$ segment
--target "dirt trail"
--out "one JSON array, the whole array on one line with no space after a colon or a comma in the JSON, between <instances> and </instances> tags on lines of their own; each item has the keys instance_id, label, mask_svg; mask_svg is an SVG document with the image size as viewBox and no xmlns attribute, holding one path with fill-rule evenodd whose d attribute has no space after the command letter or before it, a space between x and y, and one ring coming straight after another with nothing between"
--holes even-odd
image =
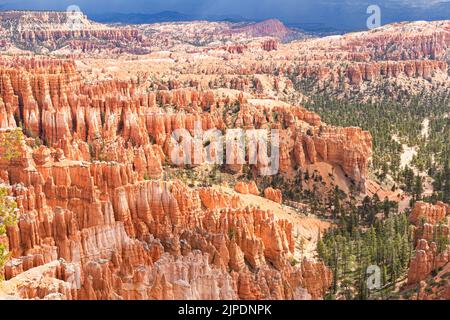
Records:
<instances>
[{"instance_id":1,"label":"dirt trail","mask_svg":"<svg viewBox=\"0 0 450 320\"><path fill-rule=\"evenodd\" d=\"M404 168L410 165L414 157L417 153L418 146L413 146L411 147L405 144L402 144L403 151L401 155L400 156L400 168ZM392 138L395 142L402 143L397 135L393 135Z\"/></svg>"},{"instance_id":2,"label":"dirt trail","mask_svg":"<svg viewBox=\"0 0 450 320\"><path fill-rule=\"evenodd\" d=\"M402 168L411 167L416 175L419 175L425 179L423 185L424 191L423 195L429 196L433 193L432 180L427 174L428 173L419 171L416 167L411 165L412 161L414 157L418 152L418 146L413 146L411 147L405 144L402 144L403 151L400 157L400 167ZM425 118L422 123L421 136L428 139L430 127L430 122L429 118ZM392 139L400 143L401 143L397 135L393 135Z\"/></svg>"},{"instance_id":3,"label":"dirt trail","mask_svg":"<svg viewBox=\"0 0 450 320\"><path fill-rule=\"evenodd\" d=\"M421 134L424 138L428 138L429 134L429 126L430 122L429 118L425 118L422 123L422 127Z\"/></svg>"}]
</instances>

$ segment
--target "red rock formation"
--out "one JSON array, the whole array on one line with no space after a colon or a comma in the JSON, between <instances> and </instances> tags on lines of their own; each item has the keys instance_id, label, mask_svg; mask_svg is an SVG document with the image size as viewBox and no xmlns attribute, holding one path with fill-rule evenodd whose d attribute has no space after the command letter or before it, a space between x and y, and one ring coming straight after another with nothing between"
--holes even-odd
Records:
<instances>
[{"instance_id":1,"label":"red rock formation","mask_svg":"<svg viewBox=\"0 0 450 320\"><path fill-rule=\"evenodd\" d=\"M252 37L263 37L267 36L276 37L280 39L283 39L288 36L291 31L280 21L276 19L271 19L260 22L251 24L241 28L235 28L228 31L225 33L242 33Z\"/></svg>"},{"instance_id":2,"label":"red rock formation","mask_svg":"<svg viewBox=\"0 0 450 320\"><path fill-rule=\"evenodd\" d=\"M30 135L35 136L42 132L42 139L45 143L63 150L65 156L73 159L88 160L92 157L97 159L122 162L131 161L137 167L140 176L156 177L162 172L161 163L164 155L169 156L172 149L171 138L172 130L186 128L193 135L195 121L200 121L203 130L214 128L222 129L230 125L229 114L224 118L223 106L226 101L216 98L212 92L199 92L188 89L164 90L154 93L137 95L135 84L115 81L106 82L90 86L81 83L71 62L66 62L52 66L46 74L46 66L40 68L40 74L36 75L5 66L0 72L3 77L3 108L4 112L0 116L0 122L3 127L16 127L16 118L23 119L24 128ZM308 129L312 137L302 134L304 149L300 146L298 124L302 121L314 127L321 125L320 117L300 107L256 108L242 105L233 126L243 125L258 128L265 128L271 122L275 121L289 128L284 134L297 137L297 142L285 145L283 168L308 165L303 159L303 155L312 163L322 161L342 166L347 175L361 185L364 180L367 163L371 153L371 139L368 133L356 128L339 128L325 127ZM157 106L168 104L184 110L189 114L161 114ZM292 162L289 155L295 147L295 162ZM155 146L147 146L152 140L162 149ZM175 88L179 85L172 81L168 86ZM19 107L19 100L23 103L23 112ZM29 64L28 70L35 68L34 64ZM120 146L128 150L125 154ZM115 97L121 94L121 101ZM322 158L317 158L317 151ZM130 145L134 151L131 155Z\"/></svg>"},{"instance_id":3,"label":"red rock formation","mask_svg":"<svg viewBox=\"0 0 450 320\"><path fill-rule=\"evenodd\" d=\"M450 34L447 21L437 21L433 27L428 30L426 24L422 22L418 22L410 24L406 23L398 23L387 26L381 29L375 30L362 34L349 35L344 43L343 48L349 51L354 52L367 53L373 60L399 60L422 59L430 59L443 60L450 43Z\"/></svg>"},{"instance_id":4,"label":"red rock formation","mask_svg":"<svg viewBox=\"0 0 450 320\"><path fill-rule=\"evenodd\" d=\"M225 46L225 50L232 54L241 54L248 48L244 45L238 44L233 44L235 45L230 45L226 47Z\"/></svg>"},{"instance_id":5,"label":"red rock formation","mask_svg":"<svg viewBox=\"0 0 450 320\"><path fill-rule=\"evenodd\" d=\"M411 82L432 83L447 75L446 55L449 45L448 22L391 25L375 31L285 45L273 39L249 39L245 42L190 48L185 53L208 55L224 63L210 63L211 59L191 59L179 54L169 55L174 66L162 72L165 77L154 82L147 76L145 86L135 80L82 81L73 61L0 57L0 128L23 127L27 137L19 158L8 161L0 158L0 179L9 186L19 205L20 217L18 224L8 229L8 244L14 257L3 271L8 279L19 280L18 296L30 298L121 299L255 299L320 298L331 283L330 271L320 263L305 261L294 267L289 262L295 253L291 224L274 216L272 212L246 206L242 196L212 188L191 188L171 179L163 169L174 149L173 131L185 128L192 136L199 122L203 131L214 128L278 129L280 134L280 174L287 177L298 169L305 170L325 163L334 168L341 167L345 175L363 189L372 147L371 134L358 128L335 128L323 123L318 115L301 107L273 101L266 104L266 98L285 94L292 82L287 77L319 79L318 85L368 87L382 80L418 78ZM144 53L150 49L172 46L181 42L159 30L149 39L135 28L108 27L92 23L81 30L67 30L63 14L44 13L2 12L0 21L19 21L18 25L0 28L0 47L26 43L33 50L54 50L96 53ZM410 281L415 284L444 263L448 253L435 251L436 224L448 215L448 208L418 203L411 216L419 242L417 256L411 263ZM232 40L258 36L285 37L291 32L275 19L227 31ZM237 183L235 189L238 193L259 195L256 184ZM281 190L265 189L264 196L282 204ZM29 22L36 19L48 22L47 28L36 28ZM242 173L244 168L240 164L226 168L235 173ZM201 161L218 150L213 148L201 154ZM449 235L449 226L442 226L438 235ZM263 162L249 168L254 172L263 167ZM106 65L100 76L109 77ZM271 56L270 62L260 58L262 54ZM427 223L418 225L423 216Z\"/></svg>"},{"instance_id":6,"label":"red rock formation","mask_svg":"<svg viewBox=\"0 0 450 320\"><path fill-rule=\"evenodd\" d=\"M247 194L249 193L248 186L246 183L242 182L238 182L235 186L234 190L239 193L243 194Z\"/></svg>"},{"instance_id":7,"label":"red rock formation","mask_svg":"<svg viewBox=\"0 0 450 320\"><path fill-rule=\"evenodd\" d=\"M14 185L12 191L18 202L20 217L18 225L8 228L9 245L14 258L5 268L5 277L10 279L61 258L73 264L70 272L79 272L71 277L61 264L53 264L49 277L58 279L59 285L53 289L41 289L37 292L26 286L20 290L20 296L26 298L50 298L51 294L58 293L69 299L110 299L116 297L127 299L147 299L151 297L170 299L218 299L247 297L246 288L240 289L236 281L244 276L257 298L292 298L294 293L288 290L272 294L264 288L275 288L278 280L286 272L301 275L301 269L293 270L288 262L293 250L292 226L285 221L277 221L271 213L252 208L239 209L239 201L212 189L189 190L177 181L170 184L153 181L140 181L125 165L102 163L82 163L67 160L59 161L40 157L41 164L36 164L28 150L14 169L8 165L5 169L13 181L21 179L26 185ZM255 268L260 268L260 274L252 274L243 263L243 257ZM316 283L305 282L306 288L314 288L311 294L317 298ZM239 273L235 275L226 273L227 266ZM291 282L292 288L300 287L301 282ZM180 281L188 283L189 287L179 285ZM264 273L266 283L259 282ZM206 211L199 210L203 205L207 207ZM276 268L268 267L267 260ZM199 288L216 288L207 291ZM43 154L42 148L36 151ZM23 175L24 168L29 168Z\"/></svg>"},{"instance_id":8,"label":"red rock formation","mask_svg":"<svg viewBox=\"0 0 450 320\"><path fill-rule=\"evenodd\" d=\"M450 300L450 280L448 276L450 269L450 264L447 264L438 274L429 281L421 281L419 285L419 293L411 298L413 300Z\"/></svg>"},{"instance_id":9,"label":"red rock formation","mask_svg":"<svg viewBox=\"0 0 450 320\"><path fill-rule=\"evenodd\" d=\"M314 263L304 258L302 265L302 269L304 280L304 286L308 288L308 292L310 292L313 297L323 297L325 294L324 288L332 282L332 274L331 270L326 267L323 263Z\"/></svg>"},{"instance_id":10,"label":"red rock formation","mask_svg":"<svg viewBox=\"0 0 450 320\"><path fill-rule=\"evenodd\" d=\"M262 45L262 49L266 51L270 51L277 50L278 46L278 42L276 40L272 39L264 41Z\"/></svg>"},{"instance_id":11,"label":"red rock formation","mask_svg":"<svg viewBox=\"0 0 450 320\"><path fill-rule=\"evenodd\" d=\"M431 79L435 73L441 73L446 71L448 67L446 62L442 61L404 61L396 62L392 61L386 62L358 63L352 65L347 68L346 73L350 83L354 85L359 85L364 81L375 81L381 78L396 78L402 75L409 77Z\"/></svg>"},{"instance_id":12,"label":"red rock formation","mask_svg":"<svg viewBox=\"0 0 450 320\"><path fill-rule=\"evenodd\" d=\"M8 11L0 13L0 22L5 21L2 25L6 37L21 46L39 51L45 49L56 50L67 46L74 50L79 50L82 52L93 52L103 50L108 50L110 54L115 53L147 53L148 51L144 45L145 41L141 33L138 29L123 27L110 27L89 21L86 16L81 15L75 19L73 24L70 16L65 12L51 12Z\"/></svg>"},{"instance_id":13,"label":"red rock formation","mask_svg":"<svg viewBox=\"0 0 450 320\"><path fill-rule=\"evenodd\" d=\"M225 299L229 298L284 299L312 297L319 299L331 282L328 269L313 262L304 262L303 266L293 267L289 262L294 253L292 226L288 221L276 219L273 213L255 208L244 207L238 196L231 196L210 188L190 189L177 181L149 180L161 178L163 162L171 150L170 137L173 130L183 128L193 133L197 119L204 130L225 127L230 120L212 116L223 113L223 103L211 93L186 90L159 91L155 94L137 94L134 83L112 81L90 85L81 82L71 62L31 61L21 64L9 60L0 67L2 108L0 122L2 127L16 127L19 118L29 136L37 136L47 144L33 149L34 139L28 139L22 147L18 158L0 161L0 177L11 186L11 194L16 198L20 214L18 224L8 228L9 245L13 258L4 269L7 280L44 271L48 281L42 289L36 289L34 282L24 281L18 295L27 298L108 299L118 298L129 299ZM283 110L282 120L294 127L297 120L313 125L321 122L318 117L302 108ZM243 112L236 121L252 122L258 127L268 122L266 118L256 115L251 119ZM186 113L162 114L158 112L159 105L170 104ZM259 194L256 186L251 182L247 187L249 194ZM274 192L272 199L281 203L280 191Z\"/></svg>"},{"instance_id":14,"label":"red rock formation","mask_svg":"<svg viewBox=\"0 0 450 320\"><path fill-rule=\"evenodd\" d=\"M418 244L415 258L411 261L410 266L408 273L408 284L412 284L417 283L425 279L430 275L432 271L441 268L449 263L450 250L450 246L445 250L441 253L438 253L436 243L432 242L430 246L425 239L421 239Z\"/></svg>"},{"instance_id":15,"label":"red rock formation","mask_svg":"<svg viewBox=\"0 0 450 320\"><path fill-rule=\"evenodd\" d=\"M282 195L281 190L274 189L270 187L264 190L264 197L270 200L280 204L282 203Z\"/></svg>"},{"instance_id":16,"label":"red rock formation","mask_svg":"<svg viewBox=\"0 0 450 320\"><path fill-rule=\"evenodd\" d=\"M241 199L237 196L230 196L220 192L218 190L209 188L202 188L198 190L201 201L204 206L208 209L214 210L220 208L237 208L242 205Z\"/></svg>"},{"instance_id":17,"label":"red rock formation","mask_svg":"<svg viewBox=\"0 0 450 320\"><path fill-rule=\"evenodd\" d=\"M242 182L238 182L235 186L235 191L242 194L248 194L259 195L259 191L257 186L255 182L253 181L252 181L248 183Z\"/></svg>"},{"instance_id":18,"label":"red rock formation","mask_svg":"<svg viewBox=\"0 0 450 320\"><path fill-rule=\"evenodd\" d=\"M426 279L432 272L448 264L449 261L450 247L444 248L439 251L436 243L431 241L445 237L450 237L448 220L446 221L450 212L450 206L441 202L436 203L435 205L419 201L415 204L409 219L415 226L415 237L417 240L416 254L415 258L411 261L408 273L408 284L414 284Z\"/></svg>"},{"instance_id":19,"label":"red rock formation","mask_svg":"<svg viewBox=\"0 0 450 320\"><path fill-rule=\"evenodd\" d=\"M434 205L420 201L416 202L409 218L410 222L418 226L422 220L426 223L432 224L436 224L440 222L445 222L447 215L450 215L450 206L442 202L438 202Z\"/></svg>"}]
</instances>

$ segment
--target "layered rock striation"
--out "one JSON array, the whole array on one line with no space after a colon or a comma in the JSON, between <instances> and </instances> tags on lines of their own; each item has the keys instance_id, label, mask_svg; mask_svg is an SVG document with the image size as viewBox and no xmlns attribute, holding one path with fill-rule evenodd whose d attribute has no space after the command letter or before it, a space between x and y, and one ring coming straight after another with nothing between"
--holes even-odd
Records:
<instances>
[{"instance_id":1,"label":"layered rock striation","mask_svg":"<svg viewBox=\"0 0 450 320\"><path fill-rule=\"evenodd\" d=\"M450 206L441 202L436 203L435 205L418 201L415 205L409 218L415 227L414 231L415 237L417 241L416 254L410 264L408 275L408 284L415 284L426 279L434 272L439 270L449 265L450 250L450 246L446 244L445 240L450 238L449 230L450 226L449 213L450 215ZM449 283L448 277L444 285L448 287Z\"/></svg>"},{"instance_id":2,"label":"layered rock striation","mask_svg":"<svg viewBox=\"0 0 450 320\"><path fill-rule=\"evenodd\" d=\"M231 126L229 117L214 117L214 108L220 108L216 114L223 114L226 102L218 100L213 93L184 90L164 90L143 94L134 82L112 81L89 84L83 82L72 61L14 59L2 62L0 69L0 126L6 130L20 126L27 135L17 158L0 160L0 176L17 202L19 211L18 224L8 227L8 247L13 257L4 268L7 293L22 298L59 299L320 299L331 284L331 272L322 263L306 260L294 266L291 262L295 254L292 223L275 216L273 212L244 205L238 195L231 196L213 188L189 188L178 180L165 178L163 167L171 149L171 132L176 129L194 130L197 119L204 129ZM298 121L308 126L319 125L320 119L302 108L292 108L299 119L293 119L292 129ZM340 139L336 143L350 143L351 137L334 128ZM247 112L239 113L233 125L240 121L247 122ZM251 126L258 127L267 121L260 117ZM247 189L252 194L260 193L252 183ZM335 157L320 148L323 156ZM283 118L292 114L285 110ZM163 108L170 105L173 112Z\"/></svg>"}]
</instances>

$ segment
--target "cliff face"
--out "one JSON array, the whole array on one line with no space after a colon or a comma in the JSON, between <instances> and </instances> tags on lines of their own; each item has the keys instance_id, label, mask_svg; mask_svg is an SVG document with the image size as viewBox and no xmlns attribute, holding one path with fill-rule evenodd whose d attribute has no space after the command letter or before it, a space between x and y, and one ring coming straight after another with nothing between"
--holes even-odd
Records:
<instances>
[{"instance_id":1,"label":"cliff face","mask_svg":"<svg viewBox=\"0 0 450 320\"><path fill-rule=\"evenodd\" d=\"M367 90L366 86L372 86L385 82L395 82L402 85L426 81L445 87L445 85L439 84L444 79L448 79L448 65L450 54L450 30L448 21L436 21L434 22L420 22L393 24L369 31L316 39L289 44L284 47L278 46L277 50L280 54L271 56L273 61L269 64L255 62L251 67L261 73L284 74L295 76L299 81L314 80L323 88L334 89L347 85L354 89ZM268 42L263 44L263 48L268 51L272 50L272 45ZM292 61L286 61L286 55L292 55ZM295 49L295 54L290 52Z\"/></svg>"},{"instance_id":2,"label":"cliff face","mask_svg":"<svg viewBox=\"0 0 450 320\"><path fill-rule=\"evenodd\" d=\"M428 223L434 225L444 221L444 225L447 217L450 213L450 206L446 204L438 201L435 205L427 203L420 201L418 201L415 205L409 218L410 222L417 226L421 224L422 219L424 223Z\"/></svg>"},{"instance_id":3,"label":"cliff face","mask_svg":"<svg viewBox=\"0 0 450 320\"><path fill-rule=\"evenodd\" d=\"M450 251L448 248L442 252L438 254L436 243L432 242L430 246L425 239L421 239L418 243L416 250L417 250L415 258L411 261L410 268L408 274L408 284L412 284L417 283L425 279L430 275L432 271L440 269L447 265L449 261L449 255Z\"/></svg>"},{"instance_id":4,"label":"cliff face","mask_svg":"<svg viewBox=\"0 0 450 320\"><path fill-rule=\"evenodd\" d=\"M141 32L137 29L126 27L111 27L90 21L86 16L81 13L77 14L72 14L64 12L47 12L5 11L0 13L0 22L2 36L5 38L5 42L16 45L24 49L36 51L48 50L53 51L66 47L84 52L99 50L107 50L111 53L121 53L125 52L133 53L139 53L138 47L142 47L144 43ZM146 50L141 50L140 54L146 52Z\"/></svg>"},{"instance_id":5,"label":"cliff face","mask_svg":"<svg viewBox=\"0 0 450 320\"><path fill-rule=\"evenodd\" d=\"M39 283L40 289L35 288L36 283L22 283L16 292L24 298L44 298L51 294L60 294L63 299L151 299L288 299L306 297L298 294L305 288L313 298L319 298L330 284L332 274L322 264L306 261L300 266L292 267L290 263L294 248L291 224L284 220L277 220L271 212L242 206L236 198L231 199L214 189L191 190L179 182L141 181L127 164L93 163L59 159L48 154L43 160L44 147L33 150L24 146L22 157L11 164L2 164L1 174L12 182L11 193L16 197L20 211L18 225L8 228L9 248L14 258L5 266L5 279L22 278L23 273L38 267L51 270L44 275L59 285Z\"/></svg>"},{"instance_id":6,"label":"cliff face","mask_svg":"<svg viewBox=\"0 0 450 320\"><path fill-rule=\"evenodd\" d=\"M276 19L271 19L251 24L240 28L234 28L227 32L234 33L242 33L247 35L251 37L264 37L269 36L278 38L283 39L289 35L292 31L288 28L280 21Z\"/></svg>"},{"instance_id":7,"label":"cliff face","mask_svg":"<svg viewBox=\"0 0 450 320\"><path fill-rule=\"evenodd\" d=\"M0 123L2 127L16 127L21 122L26 133L33 137L39 137L48 146L60 148L68 159L85 160L96 159L132 163L142 178L146 173L151 177L158 177L161 173L161 164L165 158L169 161L173 146L172 132L177 129L186 129L193 135L196 122L200 122L201 130L234 128L261 129L279 129L280 135L280 172L287 173L295 167L307 169L308 165L323 162L342 167L345 173L358 185L364 186L367 164L371 156L372 141L369 133L358 128L337 128L322 124L318 115L296 106L255 106L246 104L243 98L217 98L212 91L196 91L192 89L161 90L149 93L141 93L134 82L111 81L90 85L82 83L72 62L29 62L26 68L17 68L8 64L23 63L18 60L0 67L2 95L0 102ZM236 115L229 113L226 108L240 100L242 105ZM160 106L172 105L177 112L162 112ZM238 165L235 170L241 170L243 165ZM43 66L49 63L48 72Z\"/></svg>"},{"instance_id":8,"label":"cliff face","mask_svg":"<svg viewBox=\"0 0 450 320\"><path fill-rule=\"evenodd\" d=\"M374 60L417 60L422 59L441 60L445 60L450 42L450 30L448 25L448 21L440 21L434 22L434 28L428 28L427 22L423 21L422 22L406 23L396 23L372 30L363 34L352 34L345 36L346 41L344 47L350 51L368 55Z\"/></svg>"},{"instance_id":9,"label":"cliff face","mask_svg":"<svg viewBox=\"0 0 450 320\"><path fill-rule=\"evenodd\" d=\"M194 120L200 120L205 130L213 127L226 128L231 119L214 116L214 108L223 103L211 93L183 90L159 91L143 95L133 82L112 81L87 85L80 78L73 63L69 61L12 59L2 62L0 69L0 124L2 128L14 128L21 124L28 137L20 150L20 156L11 160L0 159L0 178L7 184L19 207L19 222L8 228L8 245L13 258L4 268L8 293L24 298L101 299L290 299L321 298L331 283L331 273L322 263L306 260L293 267L294 246L291 222L275 217L274 212L246 206L237 195L231 196L213 188L188 188L178 180L162 181L164 161L169 157L171 132L178 128L194 129ZM298 121L314 129L321 119L300 107L283 111L283 122L294 111L298 118L291 118L293 131ZM331 144L358 143L359 139L345 129L333 128L330 132ZM345 160L321 147L327 140L325 135L317 140L320 155L337 163ZM250 108L237 116L236 121L249 122ZM164 112L160 106L168 104L185 113ZM267 119L255 117L254 127L263 127ZM252 184L246 187L249 193L258 194L257 186ZM347 167L366 165L357 161ZM314 141L310 138L310 149L314 149ZM302 141L300 150L307 150ZM215 114L224 114L222 109Z\"/></svg>"},{"instance_id":10,"label":"cliff face","mask_svg":"<svg viewBox=\"0 0 450 320\"><path fill-rule=\"evenodd\" d=\"M53 52L61 49L68 54L71 50L80 53L99 53L106 51L110 54L121 54L125 53L138 54L145 54L150 52L154 45L168 47L180 42L177 31L169 35L164 31L159 35L151 25L122 26L118 25L113 26L92 21L81 12L77 13L63 12L2 11L0 15L0 34L3 38L0 43L0 48L13 45L26 50L43 53ZM282 40L291 35L301 34L293 31L288 28L279 20L272 19L244 26L227 23L215 23L213 30L209 30L207 25L204 31L202 25L195 26L196 41L211 38L216 38L220 41L224 37L231 39L242 39L264 37L274 37ZM246 49L246 45L231 45L224 48L230 53L241 53ZM268 50L276 49L276 43L268 43ZM181 37L183 42L192 37L190 33L189 37ZM185 29L190 27L184 23Z\"/></svg>"},{"instance_id":11,"label":"cliff face","mask_svg":"<svg viewBox=\"0 0 450 320\"><path fill-rule=\"evenodd\" d=\"M360 85L363 81L367 81L371 82L379 80L383 78L388 79L402 76L414 78L421 78L429 80L437 73L445 73L448 68L446 61L424 61L414 60L412 61L397 61L362 63L356 63L349 67L348 68L345 73L350 83L354 85Z\"/></svg>"},{"instance_id":12,"label":"cliff face","mask_svg":"<svg viewBox=\"0 0 450 320\"><path fill-rule=\"evenodd\" d=\"M280 204L282 203L282 195L281 190L274 189L270 187L264 190L264 197L270 200Z\"/></svg>"},{"instance_id":13,"label":"cliff face","mask_svg":"<svg viewBox=\"0 0 450 320\"><path fill-rule=\"evenodd\" d=\"M441 202L434 205L422 202L417 202L414 207L409 220L416 226L415 231L415 237L417 240L416 255L411 262L408 274L408 284L416 284L426 279L433 271L437 271L449 265L450 250L450 246L447 245L443 248L439 248L438 244L442 239L450 237L449 229L450 225L449 217L450 211L450 206ZM448 286L450 279L444 277L444 286Z\"/></svg>"},{"instance_id":14,"label":"cliff face","mask_svg":"<svg viewBox=\"0 0 450 320\"><path fill-rule=\"evenodd\" d=\"M419 288L418 292L413 299L424 300L450 300L450 285L448 282L448 275L450 271L450 264L447 263L437 274L436 276L432 277L430 281L420 281ZM439 283L441 285L435 285Z\"/></svg>"},{"instance_id":15,"label":"cliff face","mask_svg":"<svg viewBox=\"0 0 450 320\"><path fill-rule=\"evenodd\" d=\"M231 88L267 97L274 95L289 99L293 79L315 83L319 90L325 89L337 92L346 89L365 91L375 99L385 83L399 85L404 90L419 92L425 87L430 90L442 90L448 82L448 65L450 54L450 29L448 21L417 22L392 24L374 30L321 38L311 38L287 43L283 41L305 36L284 26L280 21L274 19L246 25L223 22L211 22L199 21L187 23L173 23L125 26L114 26L95 23L83 15L74 30L65 12L29 12L7 11L0 13L0 49L14 53L21 50L74 58L99 57L108 59L128 54L135 55L133 59L164 56L166 51L171 52L160 61L174 61L173 65L162 73L193 76L192 82L208 81L210 88ZM271 78L264 85L256 74ZM279 87L280 79L291 85ZM152 69L158 69L161 65L157 63ZM387 89L386 94L395 95ZM224 79L227 74L232 79Z\"/></svg>"},{"instance_id":16,"label":"cliff face","mask_svg":"<svg viewBox=\"0 0 450 320\"><path fill-rule=\"evenodd\" d=\"M264 41L262 45L262 49L266 51L270 51L277 50L278 46L278 42L276 40L272 39Z\"/></svg>"},{"instance_id":17,"label":"cliff face","mask_svg":"<svg viewBox=\"0 0 450 320\"><path fill-rule=\"evenodd\" d=\"M442 90L448 82L449 22L395 24L372 31L286 43L291 31L275 19L247 26L211 22L173 23L125 27L97 24L82 16L80 29L69 28L65 13L0 12L0 50L22 54L34 52L67 57L75 60L0 57L0 130L22 127L27 137L17 158L8 161L0 158L0 183L6 184L19 205L19 220L0 241L8 244L13 258L3 270L7 293L21 298L68 299L320 299L331 285L331 272L322 262L299 258L298 239L292 231L299 228L283 196L283 190L258 186L254 183L238 182L233 188L199 186L172 178L179 173L202 174L203 166L186 150L178 154L190 160L191 165L175 164L170 160L176 144L172 135L177 129L185 129L193 136L198 126L204 131L215 128L223 133L228 129L273 129L279 132L279 175L288 180L300 172L323 171L334 176L336 182L364 190L368 163L372 154L372 139L370 133L359 128L341 128L326 125L317 114L282 101L305 101L295 88L296 80L318 80L318 86L354 91L386 82L405 84L408 89L420 88ZM418 202L411 215L417 247L417 254L411 265L407 283L415 286L435 272L448 269L448 251L439 247L436 237L449 236L449 225L438 225L448 215L449 207L439 203L434 206ZM257 174L267 163L260 159L256 165L229 164L224 168L228 175ZM211 148L200 151L200 163L219 152L210 143ZM317 225L312 223L304 239L317 236ZM289 202L301 212L302 204Z\"/></svg>"}]
</instances>

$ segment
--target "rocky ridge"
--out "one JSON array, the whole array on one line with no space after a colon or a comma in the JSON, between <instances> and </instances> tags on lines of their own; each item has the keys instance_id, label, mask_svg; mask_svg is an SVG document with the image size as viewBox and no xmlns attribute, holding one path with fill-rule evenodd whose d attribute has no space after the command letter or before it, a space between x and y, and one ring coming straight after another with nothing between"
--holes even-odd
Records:
<instances>
[{"instance_id":1,"label":"rocky ridge","mask_svg":"<svg viewBox=\"0 0 450 320\"><path fill-rule=\"evenodd\" d=\"M8 228L8 246L14 258L5 266L6 292L22 298L109 299L288 299L321 298L331 283L331 273L322 263L306 260L295 266L290 262L294 257L294 243L291 222L276 218L272 212L242 205L238 195L230 197L213 188L192 189L177 180L164 181L162 166L170 149L170 130L182 127L192 130L195 119L199 119L205 128L226 126L228 119L215 118L201 110L221 106L212 93L181 90L164 90L148 94L139 94L137 84L115 81L90 85L83 82L72 61L31 59L2 60L0 90L1 128L14 128L21 125L27 136L18 158L0 161L0 176L16 200L20 211L18 224ZM361 141L364 150L370 151L370 136L360 131L330 128L330 134L317 138L317 152L313 138L305 134L304 153L314 161L341 161L326 144L329 135L330 146ZM295 110L292 129L300 122L311 128L320 124L320 119L303 109L293 107L282 119ZM355 150L347 155L353 161L342 165L354 173L364 172L368 155ZM239 114L234 124L261 126L265 123L264 116L248 123L251 109L247 108ZM164 105L172 105L177 112L161 112Z\"/></svg>"},{"instance_id":2,"label":"rocky ridge","mask_svg":"<svg viewBox=\"0 0 450 320\"><path fill-rule=\"evenodd\" d=\"M416 254L410 264L407 279L407 285L420 284L423 288L425 284L424 280L434 273L438 273L442 270L448 269L450 253L450 246L446 245L444 248L440 248L438 244L442 239L450 237L449 229L450 225L449 214L450 216L450 206L440 202L434 205L422 202L417 202L414 207L409 220L416 226L414 234L417 241ZM443 276L439 281L439 287L445 288L443 291L439 289L437 290L448 297L448 290L445 290L450 284L448 276ZM422 299L426 298L427 295L422 294ZM441 274L449 274L444 272Z\"/></svg>"}]
</instances>

